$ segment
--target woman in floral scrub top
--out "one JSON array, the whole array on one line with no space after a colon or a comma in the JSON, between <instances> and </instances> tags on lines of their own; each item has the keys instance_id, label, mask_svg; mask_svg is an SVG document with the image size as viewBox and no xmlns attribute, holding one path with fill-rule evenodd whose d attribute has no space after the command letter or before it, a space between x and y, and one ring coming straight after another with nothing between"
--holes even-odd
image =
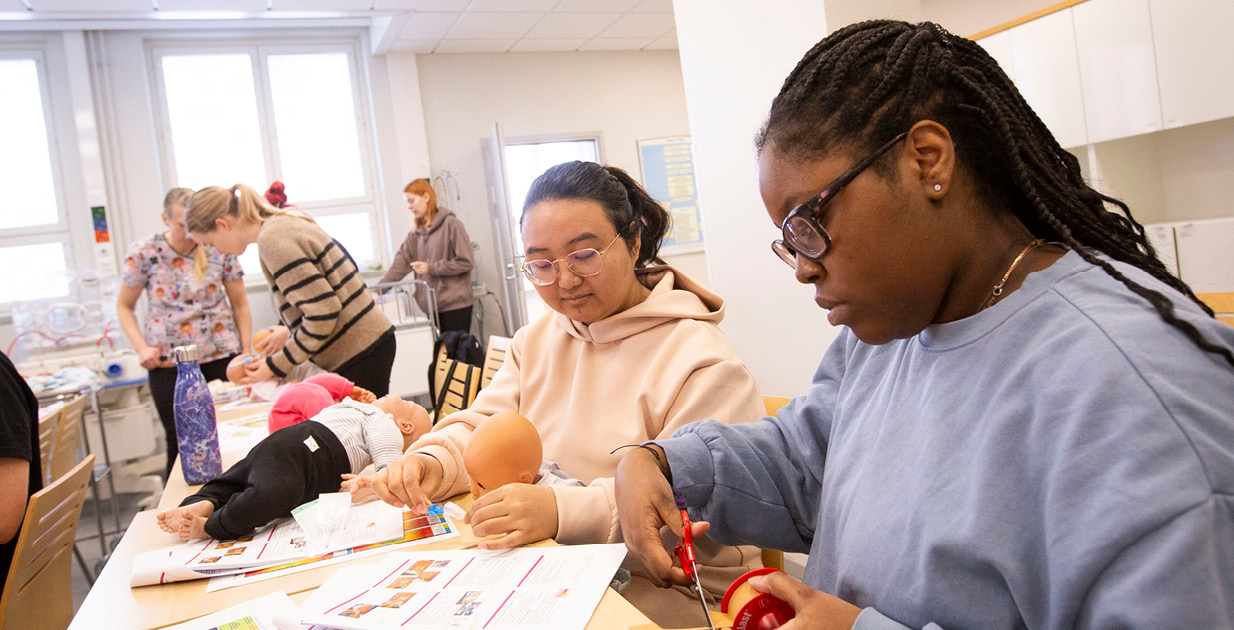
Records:
<instances>
[{"instance_id":1,"label":"woman in floral scrub top","mask_svg":"<svg viewBox=\"0 0 1234 630\"><path fill-rule=\"evenodd\" d=\"M238 259L192 241L185 232L183 222L186 201L193 191L185 187L169 191L164 202L163 220L168 229L131 245L125 258L117 309L122 326L148 373L150 390L166 434L168 474L177 455L177 443L173 409L174 389L177 373L170 351L176 346L194 344L200 349L200 366L207 380L224 379L227 363L239 352L251 352L251 317ZM147 292L147 314L144 333L138 325L134 312L135 305L143 290Z\"/></svg>"}]
</instances>

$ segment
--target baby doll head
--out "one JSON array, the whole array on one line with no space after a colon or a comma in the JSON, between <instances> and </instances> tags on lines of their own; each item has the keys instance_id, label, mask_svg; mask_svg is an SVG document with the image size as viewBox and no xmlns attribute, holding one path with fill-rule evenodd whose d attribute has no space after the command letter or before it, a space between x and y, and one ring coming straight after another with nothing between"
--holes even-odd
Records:
<instances>
[{"instance_id":1,"label":"baby doll head","mask_svg":"<svg viewBox=\"0 0 1234 630\"><path fill-rule=\"evenodd\" d=\"M403 449L405 450L412 444L431 429L431 420L426 410L417 404L407 401L396 395L390 394L377 399L373 404L386 413L390 414L403 435Z\"/></svg>"},{"instance_id":2,"label":"baby doll head","mask_svg":"<svg viewBox=\"0 0 1234 630\"><path fill-rule=\"evenodd\" d=\"M543 456L541 439L536 429L528 419L516 413L504 412L494 415L480 424L473 432L471 440L463 451L464 465L471 480L471 493L475 499L499 487L512 483L536 483Z\"/></svg>"},{"instance_id":3,"label":"baby doll head","mask_svg":"<svg viewBox=\"0 0 1234 630\"><path fill-rule=\"evenodd\" d=\"M226 368L226 376L228 381L234 384L239 384L245 373L245 366L254 360L256 356L250 353L242 353L234 357L228 364Z\"/></svg>"},{"instance_id":4,"label":"baby doll head","mask_svg":"<svg viewBox=\"0 0 1234 630\"><path fill-rule=\"evenodd\" d=\"M252 343L254 347L261 343L265 338L269 336L273 331L269 328L264 328L255 332L252 336Z\"/></svg>"}]
</instances>

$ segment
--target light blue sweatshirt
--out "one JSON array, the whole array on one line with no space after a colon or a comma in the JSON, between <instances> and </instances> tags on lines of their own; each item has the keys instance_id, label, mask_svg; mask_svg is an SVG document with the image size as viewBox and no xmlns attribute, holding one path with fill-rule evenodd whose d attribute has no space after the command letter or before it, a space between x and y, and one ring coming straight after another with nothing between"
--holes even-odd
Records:
<instances>
[{"instance_id":1,"label":"light blue sweatshirt","mask_svg":"<svg viewBox=\"0 0 1234 630\"><path fill-rule=\"evenodd\" d=\"M1234 622L1234 370L1223 358L1202 351L1120 283L1070 252L991 308L963 320L929 327L915 337L878 346L861 343L846 329L824 355L808 394L795 399L774 418L733 426L708 421L688 425L664 442L676 489L684 494L697 519L712 522L711 537L725 544L749 543L810 554L804 582L864 608L854 628L1145 628L1232 628ZM1234 349L1234 329L1214 321L1178 295L1177 310L1210 341ZM1171 297L1177 294L1134 268L1117 264L1122 273Z\"/></svg>"}]
</instances>

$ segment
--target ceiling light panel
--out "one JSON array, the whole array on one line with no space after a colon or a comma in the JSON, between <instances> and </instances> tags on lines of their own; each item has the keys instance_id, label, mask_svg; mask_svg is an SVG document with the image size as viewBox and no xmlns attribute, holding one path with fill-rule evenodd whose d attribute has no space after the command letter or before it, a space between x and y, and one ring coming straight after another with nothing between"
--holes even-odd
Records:
<instances>
[{"instance_id":1,"label":"ceiling light panel","mask_svg":"<svg viewBox=\"0 0 1234 630\"><path fill-rule=\"evenodd\" d=\"M479 13L465 12L459 18L447 34L447 39L494 39L509 38L518 39L525 35L541 18L543 14L529 13Z\"/></svg>"},{"instance_id":2,"label":"ceiling light panel","mask_svg":"<svg viewBox=\"0 0 1234 630\"><path fill-rule=\"evenodd\" d=\"M620 18L622 14L586 13L558 13L554 12L546 15L524 36L528 38L593 38Z\"/></svg>"}]
</instances>

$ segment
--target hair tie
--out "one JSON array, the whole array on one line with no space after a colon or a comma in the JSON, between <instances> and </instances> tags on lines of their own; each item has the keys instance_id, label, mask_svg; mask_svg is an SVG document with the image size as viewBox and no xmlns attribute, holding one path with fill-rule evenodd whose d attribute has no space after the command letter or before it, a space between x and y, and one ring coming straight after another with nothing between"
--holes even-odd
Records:
<instances>
[{"instance_id":1,"label":"hair tie","mask_svg":"<svg viewBox=\"0 0 1234 630\"><path fill-rule=\"evenodd\" d=\"M928 24L932 27L944 48L951 49L951 41L950 34L942 27L938 23L929 22Z\"/></svg>"},{"instance_id":2,"label":"hair tie","mask_svg":"<svg viewBox=\"0 0 1234 630\"><path fill-rule=\"evenodd\" d=\"M610 455L614 454L619 450L626 448L640 448L651 452L657 461L657 465L663 475L671 486L672 480L671 470L666 462L660 456L658 452L647 444L625 444L617 447L610 451Z\"/></svg>"}]
</instances>

